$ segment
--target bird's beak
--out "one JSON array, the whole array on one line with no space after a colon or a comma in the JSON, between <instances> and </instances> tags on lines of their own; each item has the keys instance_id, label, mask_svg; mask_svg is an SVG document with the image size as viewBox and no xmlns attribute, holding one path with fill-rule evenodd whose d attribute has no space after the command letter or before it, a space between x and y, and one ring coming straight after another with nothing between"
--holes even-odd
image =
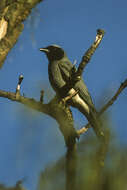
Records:
<instances>
[{"instance_id":1,"label":"bird's beak","mask_svg":"<svg viewBox=\"0 0 127 190\"><path fill-rule=\"evenodd\" d=\"M48 53L50 51L46 48L40 48L40 51L42 51L46 53Z\"/></svg>"}]
</instances>

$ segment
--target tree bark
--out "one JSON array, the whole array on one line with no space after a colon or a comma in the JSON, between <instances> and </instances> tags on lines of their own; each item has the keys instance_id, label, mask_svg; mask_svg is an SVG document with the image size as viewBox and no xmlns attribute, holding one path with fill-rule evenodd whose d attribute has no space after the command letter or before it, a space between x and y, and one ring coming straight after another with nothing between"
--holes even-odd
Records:
<instances>
[{"instance_id":1,"label":"tree bark","mask_svg":"<svg viewBox=\"0 0 127 190\"><path fill-rule=\"evenodd\" d=\"M2 67L6 58L6 57L17 41L19 37L23 30L24 26L23 21L27 19L27 18L31 12L32 8L34 8L38 3L42 1L43 0L0 0L0 68Z\"/></svg>"}]
</instances>

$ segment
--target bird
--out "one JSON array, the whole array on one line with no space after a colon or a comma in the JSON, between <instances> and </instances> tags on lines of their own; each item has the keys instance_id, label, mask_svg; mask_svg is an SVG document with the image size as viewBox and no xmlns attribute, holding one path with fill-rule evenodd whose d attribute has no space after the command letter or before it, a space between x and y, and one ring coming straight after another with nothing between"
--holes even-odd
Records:
<instances>
[{"instance_id":1,"label":"bird","mask_svg":"<svg viewBox=\"0 0 127 190\"><path fill-rule=\"evenodd\" d=\"M70 79L72 70L74 69L76 70L75 66L72 64L68 57L63 48L58 45L54 44L48 46L44 48L40 48L40 52L41 51L45 53L48 59L48 70L49 80L52 87L56 93L61 99L72 95L72 96L71 100L70 98L67 103L71 106L77 109L85 116L95 132L98 138L102 140L104 138L104 134L102 130L102 125L98 115L98 113L95 107L90 94L84 81L82 77L73 84L69 90L68 86Z\"/></svg>"}]
</instances>

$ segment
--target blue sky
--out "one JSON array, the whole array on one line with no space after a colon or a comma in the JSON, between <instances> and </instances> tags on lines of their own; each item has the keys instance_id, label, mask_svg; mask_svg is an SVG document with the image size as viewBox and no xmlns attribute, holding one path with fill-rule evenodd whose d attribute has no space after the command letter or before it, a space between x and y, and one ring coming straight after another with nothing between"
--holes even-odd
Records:
<instances>
[{"instance_id":1,"label":"blue sky","mask_svg":"<svg viewBox=\"0 0 127 190\"><path fill-rule=\"evenodd\" d=\"M127 76L127 55L126 51L127 37L127 0L106 0L108 1L100 0L78 0L80 1L66 0L62 1L56 0L52 1L46 0L39 4L27 21L24 24L24 30L17 43L6 59L4 67L0 71L0 89L10 91L15 91L19 74L23 74L24 78L21 91L27 96L39 99L41 89L45 89L45 101L53 96L53 92L50 87L47 70L48 62L45 56L37 50L41 47L44 47L50 44L59 44L64 48L71 61L76 59L79 63L83 54L95 39L96 31L99 28L105 29L106 33L100 46L95 53L91 61L85 70L83 76L94 101L97 106L100 99L106 102L112 95ZM47 164L52 162L59 158L65 151L65 147L63 139L58 129L55 121L47 116L29 110L17 103L1 98L0 105L1 114L0 141L0 183L4 183L8 185L13 185L18 180L25 176L26 180L23 184L29 189L35 189L39 173L45 168ZM116 132L119 145L127 144L126 135L127 133L126 100L127 89L125 89L116 102L109 111L111 119L113 124L113 128ZM77 125L83 125L86 121L82 115L75 111L74 115Z\"/></svg>"}]
</instances>

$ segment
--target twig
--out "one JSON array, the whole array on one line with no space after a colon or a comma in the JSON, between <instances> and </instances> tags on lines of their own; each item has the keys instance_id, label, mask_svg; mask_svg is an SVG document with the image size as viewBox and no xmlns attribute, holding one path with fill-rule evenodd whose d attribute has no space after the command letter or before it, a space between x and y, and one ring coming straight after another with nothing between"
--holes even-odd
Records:
<instances>
[{"instance_id":1,"label":"twig","mask_svg":"<svg viewBox=\"0 0 127 190\"><path fill-rule=\"evenodd\" d=\"M24 77L22 76L24 75L20 75L18 81L18 83L16 89L16 96L19 96L20 94L21 83L22 83Z\"/></svg>"},{"instance_id":2,"label":"twig","mask_svg":"<svg viewBox=\"0 0 127 190\"><path fill-rule=\"evenodd\" d=\"M116 101L121 92L127 87L127 79L122 83L121 84L119 88L115 94L111 99L111 100L108 101L107 104L104 105L99 112L99 115L103 114L114 102L115 101Z\"/></svg>"},{"instance_id":3,"label":"twig","mask_svg":"<svg viewBox=\"0 0 127 190\"><path fill-rule=\"evenodd\" d=\"M42 89L40 92L40 102L43 103L44 93L44 91Z\"/></svg>"},{"instance_id":4,"label":"twig","mask_svg":"<svg viewBox=\"0 0 127 190\"><path fill-rule=\"evenodd\" d=\"M17 181L16 184L17 189L18 188L22 187L23 182L27 180L26 176L25 178L24 176L23 178Z\"/></svg>"},{"instance_id":5,"label":"twig","mask_svg":"<svg viewBox=\"0 0 127 190\"><path fill-rule=\"evenodd\" d=\"M99 45L103 37L105 32L103 31L105 30L99 29L98 28L96 38L94 42L90 48L88 49L83 57L81 62L76 73L76 76L81 76L86 65L87 65L91 58L93 54Z\"/></svg>"},{"instance_id":6,"label":"twig","mask_svg":"<svg viewBox=\"0 0 127 190\"><path fill-rule=\"evenodd\" d=\"M117 99L118 97L121 93L127 86L127 79L122 83L121 84L119 88L113 97L101 108L98 114L100 116L114 103ZM84 127L83 127L79 130L76 132L80 135L83 134L91 127L89 123Z\"/></svg>"},{"instance_id":7,"label":"twig","mask_svg":"<svg viewBox=\"0 0 127 190\"><path fill-rule=\"evenodd\" d=\"M19 96L17 100L16 93L3 91L4 90L0 90L0 97L6 98L12 101L15 101L23 104L29 107L30 108L31 108L37 111L42 112L46 114L49 114L50 116L50 112L48 108L48 104L41 104L39 100L39 102L33 99L34 98L29 98L22 96L19 94Z\"/></svg>"},{"instance_id":8,"label":"twig","mask_svg":"<svg viewBox=\"0 0 127 190\"><path fill-rule=\"evenodd\" d=\"M65 104L68 100L72 99L76 94L77 96L78 91L78 90L73 93L69 95L64 98L62 98L62 102Z\"/></svg>"}]
</instances>

